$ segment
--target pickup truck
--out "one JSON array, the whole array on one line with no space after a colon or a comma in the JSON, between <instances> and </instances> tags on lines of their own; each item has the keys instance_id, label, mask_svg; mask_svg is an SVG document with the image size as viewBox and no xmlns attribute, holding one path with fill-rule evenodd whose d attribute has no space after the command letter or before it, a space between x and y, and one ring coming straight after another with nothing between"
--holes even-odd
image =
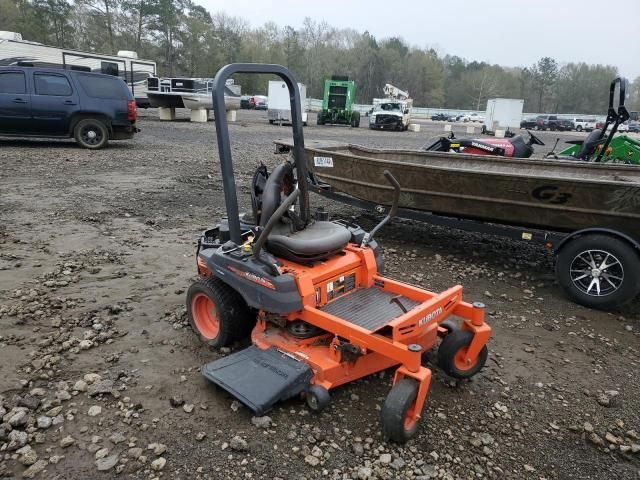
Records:
<instances>
[{"instance_id":1,"label":"pickup truck","mask_svg":"<svg viewBox=\"0 0 640 480\"><path fill-rule=\"evenodd\" d=\"M574 125L574 129L579 132L584 131L582 130L589 132L596 128L596 119L578 118L573 118L572 121Z\"/></svg>"},{"instance_id":2,"label":"pickup truck","mask_svg":"<svg viewBox=\"0 0 640 480\"><path fill-rule=\"evenodd\" d=\"M557 116L553 115L541 115L536 118L536 130L567 131L573 130L574 128L573 122L570 120L558 118Z\"/></svg>"},{"instance_id":3,"label":"pickup truck","mask_svg":"<svg viewBox=\"0 0 640 480\"><path fill-rule=\"evenodd\" d=\"M135 101L129 89L123 80L114 76L60 68L23 67L19 66L2 66L0 70L0 135L5 136L32 137L72 137L80 146L90 149L104 148L110 140L131 139L138 130L135 125L137 113Z\"/></svg>"}]
</instances>

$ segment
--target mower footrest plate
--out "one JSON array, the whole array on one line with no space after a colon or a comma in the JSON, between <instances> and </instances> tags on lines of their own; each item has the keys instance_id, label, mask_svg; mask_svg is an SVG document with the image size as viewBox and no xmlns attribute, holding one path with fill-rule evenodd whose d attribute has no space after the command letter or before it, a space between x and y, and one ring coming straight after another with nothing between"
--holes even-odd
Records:
<instances>
[{"instance_id":1,"label":"mower footrest plate","mask_svg":"<svg viewBox=\"0 0 640 480\"><path fill-rule=\"evenodd\" d=\"M204 365L201 370L206 378L235 397L258 415L262 415L273 407L275 403L295 396L308 389L313 372L309 366L282 353L273 347L263 350L255 346L250 347Z\"/></svg>"}]
</instances>

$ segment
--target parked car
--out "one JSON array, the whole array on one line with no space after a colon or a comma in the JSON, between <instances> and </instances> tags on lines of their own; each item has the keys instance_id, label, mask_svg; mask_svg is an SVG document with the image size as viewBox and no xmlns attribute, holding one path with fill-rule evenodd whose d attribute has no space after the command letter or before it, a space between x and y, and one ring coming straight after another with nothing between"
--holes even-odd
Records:
<instances>
[{"instance_id":1,"label":"parked car","mask_svg":"<svg viewBox=\"0 0 640 480\"><path fill-rule=\"evenodd\" d=\"M573 118L572 121L574 125L575 130L579 132L584 131L582 130L589 132L596 128L596 122L594 119L578 118Z\"/></svg>"},{"instance_id":2,"label":"parked car","mask_svg":"<svg viewBox=\"0 0 640 480\"><path fill-rule=\"evenodd\" d=\"M640 133L640 121L630 121L628 126L629 128L629 132L638 133Z\"/></svg>"},{"instance_id":3,"label":"parked car","mask_svg":"<svg viewBox=\"0 0 640 480\"><path fill-rule=\"evenodd\" d=\"M449 115L442 113L437 113L439 114L432 115L431 118L432 121L448 121L449 119Z\"/></svg>"},{"instance_id":4,"label":"parked car","mask_svg":"<svg viewBox=\"0 0 640 480\"><path fill-rule=\"evenodd\" d=\"M558 118L557 116L553 115L538 115L536 122L535 130L568 131L573 130L574 128L573 122L570 120Z\"/></svg>"},{"instance_id":5,"label":"parked car","mask_svg":"<svg viewBox=\"0 0 640 480\"><path fill-rule=\"evenodd\" d=\"M481 115L476 113L470 113L472 114L467 114L463 115L460 117L460 121L467 122L480 122L480 123L484 122L484 116Z\"/></svg>"},{"instance_id":6,"label":"parked car","mask_svg":"<svg viewBox=\"0 0 640 480\"><path fill-rule=\"evenodd\" d=\"M10 66L0 68L0 135L27 137L72 137L81 146L91 149L104 148L110 140L131 139L138 130L135 124L137 115L134 97L124 81L120 78L109 75L62 69Z\"/></svg>"},{"instance_id":7,"label":"parked car","mask_svg":"<svg viewBox=\"0 0 640 480\"><path fill-rule=\"evenodd\" d=\"M629 132L629 127L628 122L625 122L618 125L618 132Z\"/></svg>"},{"instance_id":8,"label":"parked car","mask_svg":"<svg viewBox=\"0 0 640 480\"><path fill-rule=\"evenodd\" d=\"M240 108L243 109L251 109L250 102L251 97L247 95L242 95L240 99Z\"/></svg>"},{"instance_id":9,"label":"parked car","mask_svg":"<svg viewBox=\"0 0 640 480\"><path fill-rule=\"evenodd\" d=\"M536 118L534 117L528 117L530 118L523 119L520 123L520 128L523 129L531 129L535 128L536 124Z\"/></svg>"},{"instance_id":10,"label":"parked car","mask_svg":"<svg viewBox=\"0 0 640 480\"><path fill-rule=\"evenodd\" d=\"M259 95L254 95L256 96L252 96L249 100L250 108L258 110L268 110L268 98L267 96Z\"/></svg>"}]
</instances>

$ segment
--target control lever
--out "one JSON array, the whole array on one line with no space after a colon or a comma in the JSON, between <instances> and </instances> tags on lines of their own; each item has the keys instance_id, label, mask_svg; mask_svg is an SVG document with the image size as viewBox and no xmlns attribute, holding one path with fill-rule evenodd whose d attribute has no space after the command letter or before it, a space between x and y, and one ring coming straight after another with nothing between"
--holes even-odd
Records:
<instances>
[{"instance_id":1,"label":"control lever","mask_svg":"<svg viewBox=\"0 0 640 480\"><path fill-rule=\"evenodd\" d=\"M401 186L397 180L388 170L384 170L384 175L394 189L393 199L391 208L385 218L368 233L365 234L360 247L366 247L368 243L372 240L377 231L389 222L392 218L396 216L400 198Z\"/></svg>"}]
</instances>

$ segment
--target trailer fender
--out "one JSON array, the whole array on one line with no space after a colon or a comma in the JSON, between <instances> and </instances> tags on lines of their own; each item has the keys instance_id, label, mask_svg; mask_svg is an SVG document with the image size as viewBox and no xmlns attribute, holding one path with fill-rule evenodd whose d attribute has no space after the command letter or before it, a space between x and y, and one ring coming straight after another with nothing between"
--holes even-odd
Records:
<instances>
[{"instance_id":1,"label":"trailer fender","mask_svg":"<svg viewBox=\"0 0 640 480\"><path fill-rule=\"evenodd\" d=\"M580 236L587 234L605 234L622 239L627 242L637 250L640 252L640 241L635 239L627 234L621 232L613 229L597 227L598 228L589 228L576 231L571 233L566 236L555 246L553 252L556 256L562 248L570 241Z\"/></svg>"}]
</instances>

